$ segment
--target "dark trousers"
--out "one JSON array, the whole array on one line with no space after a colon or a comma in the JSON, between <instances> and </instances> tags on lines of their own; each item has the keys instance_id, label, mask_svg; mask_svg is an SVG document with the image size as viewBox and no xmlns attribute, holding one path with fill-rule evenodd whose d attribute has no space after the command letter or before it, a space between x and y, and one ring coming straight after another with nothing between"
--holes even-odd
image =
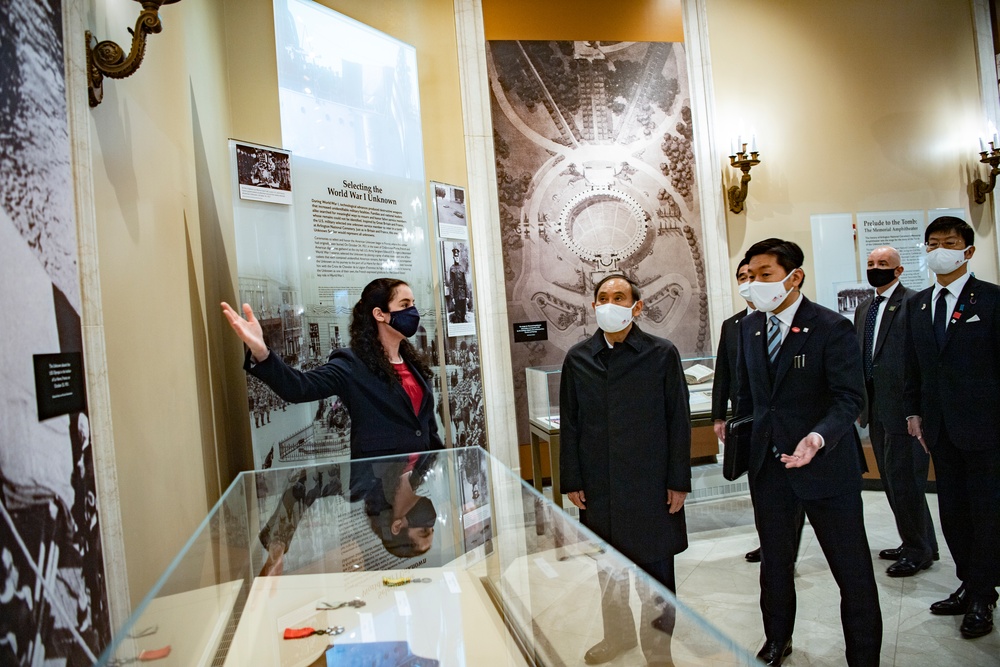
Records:
<instances>
[{"instance_id":1,"label":"dark trousers","mask_svg":"<svg viewBox=\"0 0 1000 667\"><path fill-rule=\"evenodd\" d=\"M662 560L637 566L649 576L643 576L641 572L636 572L636 588L641 604L639 635L638 639L647 663L670 663L670 643L675 623L675 607L654 591L649 581L650 576L672 592L676 593L674 558L671 556ZM598 579L601 590L601 596L604 639L626 645L632 644L637 640L634 619L629 603L630 589L629 568L620 567L620 560L612 563L598 563Z\"/></svg>"},{"instance_id":2,"label":"dark trousers","mask_svg":"<svg viewBox=\"0 0 1000 667\"><path fill-rule=\"evenodd\" d=\"M869 431L873 450L882 483L901 539L902 557L918 562L930 559L933 553L939 551L933 523L927 503L925 494L930 458L915 438L906 434L887 433L877 417L870 424Z\"/></svg>"},{"instance_id":3,"label":"dark trousers","mask_svg":"<svg viewBox=\"0 0 1000 667\"><path fill-rule=\"evenodd\" d=\"M813 528L841 593L841 616L846 645L846 661L851 666L878 666L882 635L882 622L872 562L864 526L861 493L856 491L817 500L806 500L798 497L788 482L785 466L769 455L758 473L750 478L750 488L761 545L761 607L767 640L782 642L792 638L796 609L794 571L799 517L804 511Z\"/></svg>"},{"instance_id":4,"label":"dark trousers","mask_svg":"<svg viewBox=\"0 0 1000 667\"><path fill-rule=\"evenodd\" d=\"M957 449L942 425L940 433L928 440L935 466L937 490L942 530L955 562L957 576L963 583L971 600L979 600L990 603L998 599L996 587L1000 584L1000 450L969 451Z\"/></svg>"}]
</instances>

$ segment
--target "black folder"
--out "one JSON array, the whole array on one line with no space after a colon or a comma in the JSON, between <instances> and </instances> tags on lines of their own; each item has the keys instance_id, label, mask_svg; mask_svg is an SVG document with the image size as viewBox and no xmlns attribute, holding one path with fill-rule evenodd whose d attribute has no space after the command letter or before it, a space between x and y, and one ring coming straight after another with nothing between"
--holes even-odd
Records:
<instances>
[{"instance_id":1,"label":"black folder","mask_svg":"<svg viewBox=\"0 0 1000 667\"><path fill-rule=\"evenodd\" d=\"M752 416L739 418L734 418L727 421L725 427L726 436L724 444L723 475L726 480L733 482L748 471L753 420Z\"/></svg>"}]
</instances>

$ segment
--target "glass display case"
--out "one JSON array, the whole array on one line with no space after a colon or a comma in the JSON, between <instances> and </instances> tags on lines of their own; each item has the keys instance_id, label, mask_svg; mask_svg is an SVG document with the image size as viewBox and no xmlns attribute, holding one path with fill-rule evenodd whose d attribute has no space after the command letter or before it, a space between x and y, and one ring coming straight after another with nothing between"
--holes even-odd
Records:
<instances>
[{"instance_id":1,"label":"glass display case","mask_svg":"<svg viewBox=\"0 0 1000 667\"><path fill-rule=\"evenodd\" d=\"M753 656L675 599L673 595L479 448L461 448L426 454L241 473L113 639L97 665L149 664L187 667L207 665L307 667L312 665L431 666L583 665L586 650L603 639L601 586L635 586L631 606L625 605L611 622L624 631L635 630L640 645L623 654L615 664L737 665L753 665Z\"/></svg>"},{"instance_id":2,"label":"glass display case","mask_svg":"<svg viewBox=\"0 0 1000 667\"><path fill-rule=\"evenodd\" d=\"M559 428L559 389L561 366L548 366L530 367L525 369L529 417L529 421L542 428L551 430ZM683 357L681 361L690 394L690 409L693 422L709 418L711 411L711 397L715 368L716 356Z\"/></svg>"},{"instance_id":3,"label":"glass display case","mask_svg":"<svg viewBox=\"0 0 1000 667\"><path fill-rule=\"evenodd\" d=\"M703 420L710 420L716 356L711 356L681 358L681 362L688 385L691 417L693 425L699 426Z\"/></svg>"},{"instance_id":4,"label":"glass display case","mask_svg":"<svg viewBox=\"0 0 1000 667\"><path fill-rule=\"evenodd\" d=\"M559 398L561 371L561 366L557 365L545 366L525 368L529 421L545 429L559 429Z\"/></svg>"}]
</instances>

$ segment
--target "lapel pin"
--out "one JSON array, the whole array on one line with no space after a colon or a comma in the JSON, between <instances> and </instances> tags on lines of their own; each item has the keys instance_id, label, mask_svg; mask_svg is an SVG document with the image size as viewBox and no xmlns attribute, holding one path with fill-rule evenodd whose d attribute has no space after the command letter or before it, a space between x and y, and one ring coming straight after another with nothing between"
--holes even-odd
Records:
<instances>
[{"instance_id":1,"label":"lapel pin","mask_svg":"<svg viewBox=\"0 0 1000 667\"><path fill-rule=\"evenodd\" d=\"M975 304L976 302L975 294L974 293L970 293L969 303L971 304Z\"/></svg>"},{"instance_id":2,"label":"lapel pin","mask_svg":"<svg viewBox=\"0 0 1000 667\"><path fill-rule=\"evenodd\" d=\"M895 310L896 308L896 306L889 306L888 309L891 312Z\"/></svg>"},{"instance_id":3,"label":"lapel pin","mask_svg":"<svg viewBox=\"0 0 1000 667\"><path fill-rule=\"evenodd\" d=\"M760 330L759 332L758 330L755 334L756 336L760 336L761 334Z\"/></svg>"},{"instance_id":4,"label":"lapel pin","mask_svg":"<svg viewBox=\"0 0 1000 667\"><path fill-rule=\"evenodd\" d=\"M952 322L956 321L957 320L961 318L962 313L958 311L957 311L953 313L952 318Z\"/></svg>"},{"instance_id":5,"label":"lapel pin","mask_svg":"<svg viewBox=\"0 0 1000 667\"><path fill-rule=\"evenodd\" d=\"M807 333L809 332L809 328L804 328L801 330L805 333Z\"/></svg>"},{"instance_id":6,"label":"lapel pin","mask_svg":"<svg viewBox=\"0 0 1000 667\"><path fill-rule=\"evenodd\" d=\"M797 327L793 327L792 326L791 331L795 333L799 333L800 331L801 330Z\"/></svg>"},{"instance_id":7,"label":"lapel pin","mask_svg":"<svg viewBox=\"0 0 1000 667\"><path fill-rule=\"evenodd\" d=\"M921 310L925 310L927 306L926 302L921 305Z\"/></svg>"}]
</instances>

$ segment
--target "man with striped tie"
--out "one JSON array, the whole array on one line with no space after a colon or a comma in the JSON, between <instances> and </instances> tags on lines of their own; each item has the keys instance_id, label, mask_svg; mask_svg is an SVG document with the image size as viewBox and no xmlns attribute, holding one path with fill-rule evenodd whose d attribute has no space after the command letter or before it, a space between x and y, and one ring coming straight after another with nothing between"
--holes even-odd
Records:
<instances>
[{"instance_id":1,"label":"man with striped tie","mask_svg":"<svg viewBox=\"0 0 1000 667\"><path fill-rule=\"evenodd\" d=\"M810 301L799 292L804 281L803 252L797 244L773 238L753 244L747 252L751 283L750 294L758 311L743 319L738 365L739 387L735 416L753 416L749 471L749 484L761 546L761 604L766 640L757 657L769 665L780 665L791 652L795 612L794 569L797 523L803 511L808 518L841 591L841 615L846 644L846 661L850 666L878 665L882 634L882 623L874 572L863 520L861 447L854 425L864 406L863 373L856 334L850 321L831 310Z\"/></svg>"}]
</instances>

